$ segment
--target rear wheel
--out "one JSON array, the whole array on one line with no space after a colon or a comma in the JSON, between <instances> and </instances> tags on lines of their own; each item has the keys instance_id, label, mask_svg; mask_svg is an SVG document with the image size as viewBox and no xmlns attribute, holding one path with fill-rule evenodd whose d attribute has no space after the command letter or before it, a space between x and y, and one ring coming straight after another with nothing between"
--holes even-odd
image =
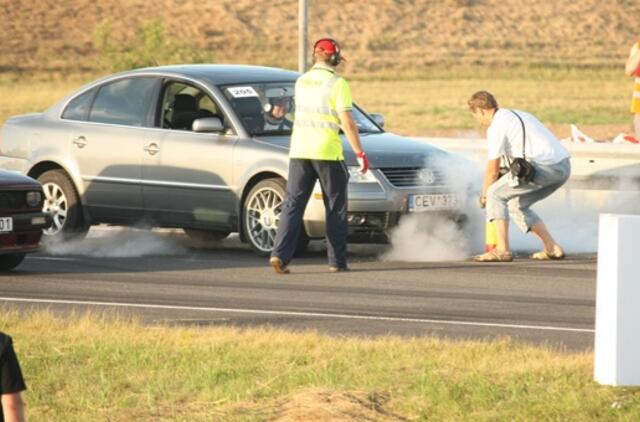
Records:
<instances>
[{"instance_id":1,"label":"rear wheel","mask_svg":"<svg viewBox=\"0 0 640 422\"><path fill-rule=\"evenodd\" d=\"M0 271L4 272L12 270L16 267L23 261L25 257L25 253L14 253L8 254L0 255Z\"/></svg>"},{"instance_id":2,"label":"rear wheel","mask_svg":"<svg viewBox=\"0 0 640 422\"><path fill-rule=\"evenodd\" d=\"M62 239L81 238L85 236L90 226L85 224L82 212L82 207L77 193L73 184L64 171L60 170L50 170L37 177L43 187L44 197L43 211L51 213L53 222L51 226L43 231L45 236L55 239Z\"/></svg>"},{"instance_id":3,"label":"rear wheel","mask_svg":"<svg viewBox=\"0 0 640 422\"><path fill-rule=\"evenodd\" d=\"M286 188L285 181L278 178L262 180L253 187L245 199L242 215L244 236L256 253L262 256L268 256L274 248L276 233L280 218ZM310 240L302 227L296 248L295 255L301 254L307 246Z\"/></svg>"}]
</instances>

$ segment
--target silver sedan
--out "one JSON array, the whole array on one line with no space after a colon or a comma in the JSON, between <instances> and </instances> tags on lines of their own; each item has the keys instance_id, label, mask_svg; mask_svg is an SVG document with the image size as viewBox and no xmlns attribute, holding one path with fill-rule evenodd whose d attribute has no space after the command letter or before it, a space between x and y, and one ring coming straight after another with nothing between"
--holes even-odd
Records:
<instances>
[{"instance_id":1,"label":"silver sedan","mask_svg":"<svg viewBox=\"0 0 640 422\"><path fill-rule=\"evenodd\" d=\"M183 65L141 69L115 74L88 84L43 112L12 117L4 125L0 142L0 167L28 175L42 182L45 195L44 210L53 214L53 224L44 234L65 239L84 235L92 224L137 225L183 228L190 236L218 240L235 231L259 254L268 254L273 246L287 179L288 149L295 106L294 85L299 73L275 68L232 65ZM447 213L457 218L460 197L454 193L435 163L448 153L424 143L384 132L382 116L367 114L355 106L354 117L371 164L371 171L363 176L358 173L356 160L345 140L345 161L351 174L349 185L349 238L351 242L385 242L389 231L404 214L415 212ZM322 191L316 187L305 213L304 230L298 243L301 251L311 238L323 238L325 231Z\"/></svg>"}]
</instances>

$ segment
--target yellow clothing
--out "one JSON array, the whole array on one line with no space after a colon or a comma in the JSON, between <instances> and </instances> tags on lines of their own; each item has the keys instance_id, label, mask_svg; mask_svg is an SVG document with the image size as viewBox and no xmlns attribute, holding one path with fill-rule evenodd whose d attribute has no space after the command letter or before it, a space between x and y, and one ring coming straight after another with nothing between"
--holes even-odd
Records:
<instances>
[{"instance_id":1,"label":"yellow clothing","mask_svg":"<svg viewBox=\"0 0 640 422\"><path fill-rule=\"evenodd\" d=\"M635 78L632 98L630 110L633 113L640 113L640 69L637 69L635 73ZM635 49L640 48L640 42L636 44Z\"/></svg>"},{"instance_id":2,"label":"yellow clothing","mask_svg":"<svg viewBox=\"0 0 640 422\"><path fill-rule=\"evenodd\" d=\"M295 88L295 116L291 141L290 158L325 160L344 160L342 144L339 134L340 127L339 112L350 111L352 107L351 91L346 81L337 75L332 67L322 64L316 64L313 68L299 78Z\"/></svg>"}]
</instances>

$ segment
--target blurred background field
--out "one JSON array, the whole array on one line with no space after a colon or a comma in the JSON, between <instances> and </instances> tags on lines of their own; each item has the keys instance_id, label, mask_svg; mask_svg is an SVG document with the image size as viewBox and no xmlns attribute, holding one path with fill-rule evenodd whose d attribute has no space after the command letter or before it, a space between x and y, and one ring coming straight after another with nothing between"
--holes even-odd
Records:
<instances>
[{"instance_id":1,"label":"blurred background field","mask_svg":"<svg viewBox=\"0 0 640 422\"><path fill-rule=\"evenodd\" d=\"M474 91L487 88L496 95L502 106L531 111L547 123L559 137L569 136L570 124L574 123L594 138L610 139L621 132L630 130L631 117L627 110L630 86L618 69L602 69L592 70L564 69L560 70L500 68L493 73L473 74L462 69L455 74L448 74L446 70L429 69L419 74L408 74L396 79L392 74L353 75L350 80L355 101L370 112L380 112L385 116L387 129L396 133L419 136L478 137L483 136L467 110L466 101ZM13 115L41 111L91 79L101 74L79 74L62 77L55 75L47 79L9 75L0 76L0 122Z\"/></svg>"},{"instance_id":2,"label":"blurred background field","mask_svg":"<svg viewBox=\"0 0 640 422\"><path fill-rule=\"evenodd\" d=\"M479 88L493 91L502 105L534 112L561 137L569 135L569 124L574 123L593 137L605 140L630 129L629 102L633 83L623 75L623 64L631 44L638 37L636 16L640 15L640 2L629 0L602 2L595 0L574 1L566 0L531 2L524 0L386 0L356 1L309 0L309 39L330 35L341 41L348 61L340 71L351 81L355 100L368 111L384 113L389 130L404 134L427 136L480 136L466 109L466 99ZM0 0L0 122L17 113L40 111L85 82L117 70L159 64L203 62L224 63L247 63L297 69L297 0L273 0L265 3L248 0L220 0L202 3L189 0L105 0L98 2L87 0Z\"/></svg>"},{"instance_id":3,"label":"blurred background field","mask_svg":"<svg viewBox=\"0 0 640 422\"><path fill-rule=\"evenodd\" d=\"M635 0L543 0L534 2L527 0L309 0L309 39L330 35L341 41L349 61L345 72L402 71L436 65L463 65L472 70L479 65L536 65L599 67L620 67L633 41L638 37L637 18L640 13L640 3ZM64 0L1 0L0 22L0 69L4 71L60 71L65 73L98 69L105 64L100 62L101 38L108 34L116 43L128 43L149 21L160 20L166 28L165 51L155 53L158 58L194 59L221 62L246 62L296 68L297 62L297 0L226 0L204 1L182 0ZM183 47L179 53L174 49Z\"/></svg>"}]
</instances>

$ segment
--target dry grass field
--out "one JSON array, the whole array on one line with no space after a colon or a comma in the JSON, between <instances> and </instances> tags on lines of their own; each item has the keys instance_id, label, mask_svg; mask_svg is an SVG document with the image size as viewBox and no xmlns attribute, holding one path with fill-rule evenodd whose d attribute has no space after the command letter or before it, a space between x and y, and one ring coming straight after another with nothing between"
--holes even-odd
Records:
<instances>
[{"instance_id":1,"label":"dry grass field","mask_svg":"<svg viewBox=\"0 0 640 422\"><path fill-rule=\"evenodd\" d=\"M637 35L637 18L640 14L640 2L633 0L538 0L309 0L309 34L311 39L331 35L340 40L349 59L347 72L402 71L437 64L465 66L528 64L619 67ZM0 0L0 71L52 71L74 72L100 69L94 34L101 24L112 21L114 38L123 41L131 39L143 23L159 18L165 25L170 39L184 40L216 62L244 62L297 67L297 0L221 0L205 1L181 0Z\"/></svg>"}]
</instances>

